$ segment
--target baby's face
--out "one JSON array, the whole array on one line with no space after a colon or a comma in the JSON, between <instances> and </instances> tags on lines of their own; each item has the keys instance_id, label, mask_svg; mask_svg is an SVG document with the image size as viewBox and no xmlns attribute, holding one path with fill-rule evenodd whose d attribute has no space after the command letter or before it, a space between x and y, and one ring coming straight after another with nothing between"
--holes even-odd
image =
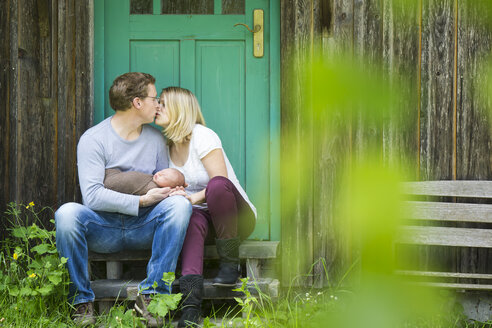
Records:
<instances>
[{"instance_id":1,"label":"baby's face","mask_svg":"<svg viewBox=\"0 0 492 328\"><path fill-rule=\"evenodd\" d=\"M169 187L173 188L177 186L180 186L184 184L184 179L179 171L172 169L168 168L160 171L156 173L153 177L153 181L160 187Z\"/></svg>"},{"instance_id":2,"label":"baby's face","mask_svg":"<svg viewBox=\"0 0 492 328\"><path fill-rule=\"evenodd\" d=\"M172 182L167 173L163 170L156 173L153 177L153 181L160 187L173 187L171 184Z\"/></svg>"}]
</instances>

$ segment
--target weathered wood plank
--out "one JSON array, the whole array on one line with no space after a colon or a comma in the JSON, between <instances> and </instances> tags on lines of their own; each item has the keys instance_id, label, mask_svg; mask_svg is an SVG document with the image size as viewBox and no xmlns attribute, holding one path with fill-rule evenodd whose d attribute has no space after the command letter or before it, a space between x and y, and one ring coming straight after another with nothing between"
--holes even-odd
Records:
<instances>
[{"instance_id":1,"label":"weathered wood plank","mask_svg":"<svg viewBox=\"0 0 492 328\"><path fill-rule=\"evenodd\" d=\"M427 287L445 288L449 289L464 290L492 290L492 284L474 284L456 283L452 283L430 282L422 282L420 283L414 283L417 285Z\"/></svg>"},{"instance_id":2,"label":"weathered wood plank","mask_svg":"<svg viewBox=\"0 0 492 328\"><path fill-rule=\"evenodd\" d=\"M0 122L0 179L4 182L0 194L0 214L5 211L7 202L10 200L10 184L9 167L10 143L11 139L10 132L10 119L9 115L11 104L9 97L11 84L10 86L9 80L11 68L10 61L10 25L10 11L11 1L0 1L0 42L2 45L0 48L0 98L5 100L0 103L0 114L2 118ZM4 236L5 231L0 223L0 239Z\"/></svg>"},{"instance_id":3,"label":"weathered wood plank","mask_svg":"<svg viewBox=\"0 0 492 328\"><path fill-rule=\"evenodd\" d=\"M383 0L383 65L390 81L391 93L395 95L395 107L390 109L389 120L384 126L383 137L383 159L390 165L408 169L408 174L416 179L418 175L418 135L419 87L418 74L420 53L419 48L420 31L419 26L419 5L417 1L391 0Z\"/></svg>"},{"instance_id":4,"label":"weathered wood plank","mask_svg":"<svg viewBox=\"0 0 492 328\"><path fill-rule=\"evenodd\" d=\"M313 286L318 287L328 286L339 280L347 271L354 260L349 240L345 237L350 228L348 221L337 220L342 205L339 199L339 190L341 181L347 167L351 149L351 120L345 108L335 108L328 107L315 109L314 129L314 171L315 183L313 193L313 259L315 263L313 270ZM326 5L326 1L321 4L322 12L320 19L326 25L322 26L323 44L322 55L328 63L332 57L352 59L353 48L354 18L353 1L335 0L331 6ZM328 22L331 22L332 31L328 31ZM317 96L326 97L330 96L321 94ZM323 12L331 9L331 12ZM330 14L331 18L325 16Z\"/></svg>"},{"instance_id":5,"label":"weathered wood plank","mask_svg":"<svg viewBox=\"0 0 492 328\"><path fill-rule=\"evenodd\" d=\"M246 240L239 246L239 257L243 259L251 258L254 259L274 259L278 256L279 246L279 241L262 241ZM132 251L124 251L116 253L108 254L89 252L89 257L91 261L100 261L117 260L121 261L144 260L150 259L151 254L151 250L136 250ZM215 245L206 245L204 251L204 258L209 259L219 259Z\"/></svg>"},{"instance_id":6,"label":"weathered wood plank","mask_svg":"<svg viewBox=\"0 0 492 328\"><path fill-rule=\"evenodd\" d=\"M398 274L410 276L429 277L453 278L476 279L492 279L492 274L467 273L449 272L420 271L404 270L398 270L394 273Z\"/></svg>"},{"instance_id":7,"label":"weathered wood plank","mask_svg":"<svg viewBox=\"0 0 492 328\"><path fill-rule=\"evenodd\" d=\"M420 143L420 176L422 180L445 179L453 179L453 104L454 52L454 33L455 29L454 0L424 0L422 4L422 36L421 81Z\"/></svg>"},{"instance_id":8,"label":"weathered wood plank","mask_svg":"<svg viewBox=\"0 0 492 328\"><path fill-rule=\"evenodd\" d=\"M39 83L39 96L44 99L51 98L51 92L52 46L52 33L50 17L50 12L51 8L49 5L49 1L37 0L38 21L40 42L39 49L40 72Z\"/></svg>"},{"instance_id":9,"label":"weathered wood plank","mask_svg":"<svg viewBox=\"0 0 492 328\"><path fill-rule=\"evenodd\" d=\"M9 115L7 116L9 120L9 147L8 145L9 159L8 172L10 179L8 180L9 186L9 200L14 201L19 199L20 193L18 192L19 182L19 175L17 171L17 157L20 151L17 140L19 140L18 115L19 111L18 100L19 102L18 89L19 89L18 78L19 65L18 58L18 39L19 35L18 30L18 7L19 5L18 0L11 0L10 3L9 26L10 38L9 51L10 49L9 57L10 61L9 66L9 97Z\"/></svg>"},{"instance_id":10,"label":"weathered wood plank","mask_svg":"<svg viewBox=\"0 0 492 328\"><path fill-rule=\"evenodd\" d=\"M396 238L397 243L408 244L432 245L436 246L475 247L492 248L492 230L488 229L455 228L448 227L411 226L404 226L399 228Z\"/></svg>"},{"instance_id":11,"label":"weathered wood plank","mask_svg":"<svg viewBox=\"0 0 492 328\"><path fill-rule=\"evenodd\" d=\"M350 132L349 123L344 119L348 116L343 115L333 108L327 108L321 113L316 113L316 117L314 145L314 174L316 178L313 193L313 259L315 263L313 270L314 287L323 287L331 283L327 278L334 280L342 277L352 262L351 255L342 253L350 251L346 236L348 222L337 221L337 215L340 211L341 203L340 196L340 187L349 157L349 139ZM324 258L324 262L318 260Z\"/></svg>"},{"instance_id":12,"label":"weathered wood plank","mask_svg":"<svg viewBox=\"0 0 492 328\"><path fill-rule=\"evenodd\" d=\"M383 53L383 23L382 19L383 7L382 0L354 0L354 53L357 59L361 60L371 74L382 74L381 69L381 60ZM381 128L382 124L379 120L380 116L369 112L367 107L363 102L358 103L356 98L356 117L353 129L354 136L353 155L356 161L362 160L370 154L376 156L375 152L382 152L382 132ZM381 78L380 75L375 78Z\"/></svg>"},{"instance_id":13,"label":"weathered wood plank","mask_svg":"<svg viewBox=\"0 0 492 328\"><path fill-rule=\"evenodd\" d=\"M343 53L351 54L353 50L354 24L354 10L352 1L340 0L334 0L333 13L332 15L333 19L333 36L335 44L338 50Z\"/></svg>"},{"instance_id":14,"label":"weathered wood plank","mask_svg":"<svg viewBox=\"0 0 492 328\"><path fill-rule=\"evenodd\" d=\"M74 0L64 0L58 2L58 68L57 94L58 96L58 135L59 144L58 151L58 188L58 199L60 203L74 200L74 193L75 189L74 184L76 180L76 166L67 163L76 163L76 138L74 128L76 120L75 71L75 23Z\"/></svg>"},{"instance_id":15,"label":"weathered wood plank","mask_svg":"<svg viewBox=\"0 0 492 328\"><path fill-rule=\"evenodd\" d=\"M339 181L344 171L346 160L349 156L350 144L350 128L346 113L341 109L325 107L327 108L314 108L313 133L314 137L313 142L313 162L314 170L312 175L316 178L313 191L313 239L312 243L313 251L313 287L323 287L333 282L327 280L328 276L332 281L342 276L347 269L351 262L350 249L347 244L347 240L341 237L341 222L336 221L336 212L340 204L337 200ZM353 4L345 1L338 0L333 3L322 2L314 4L315 12L314 21L322 25L315 29L315 34L322 35L322 47L315 47L315 58L320 60L321 54L328 63L333 56L337 58L346 58L352 55L353 25ZM328 94L312 95L318 97L329 97ZM323 83L323 76L318 75L317 80ZM322 104L323 100L315 102Z\"/></svg>"},{"instance_id":16,"label":"weathered wood plank","mask_svg":"<svg viewBox=\"0 0 492 328\"><path fill-rule=\"evenodd\" d=\"M312 128L312 112L310 108L305 106L306 98L302 88L304 84L303 77L303 71L309 62L310 51L312 46L312 30L311 19L313 12L312 3L301 0L295 0L287 2L281 2L281 68L282 73L281 88L285 96L281 98L281 120L283 136L281 146L283 172L291 178L281 180L281 190L289 191L282 194L282 245L285 256L282 261L282 278L284 283L288 284L297 276L306 274L313 262L313 254L312 243L306 243L306 240L313 240L313 211L312 207L313 187L312 166L308 163L313 163L313 155L310 147L313 143ZM305 281L297 280L295 284L311 284L311 277L306 277Z\"/></svg>"},{"instance_id":17,"label":"weathered wood plank","mask_svg":"<svg viewBox=\"0 0 492 328\"><path fill-rule=\"evenodd\" d=\"M22 136L19 142L22 153L29 154L29 160L20 160L16 167L21 176L19 189L22 195L19 201L24 202L34 201L39 204L53 206L56 202L56 193L53 183L56 168L52 164L55 150L55 140L52 127L56 124L56 117L51 107L49 83L50 75L51 54L49 21L47 4L41 4L35 0L25 1L21 8L19 30L21 35L19 45L19 75L22 87L19 91L20 100L19 105L23 109L18 124ZM44 127L32 130L33 126ZM33 24L39 27L33 29ZM47 83L48 89L43 85Z\"/></svg>"},{"instance_id":18,"label":"weathered wood plank","mask_svg":"<svg viewBox=\"0 0 492 328\"><path fill-rule=\"evenodd\" d=\"M48 148L52 146L49 133L45 133L43 129L32 129L33 126L42 127L49 114L43 111L41 102L39 85L40 69L39 65L40 45L39 29L33 28L33 24L38 25L37 5L35 0L22 2L19 8L17 56L18 60L18 69L16 73L21 87L18 90L18 105L20 109L17 115L17 139L18 151L15 155L16 169L19 176L17 182L19 196L16 201L23 202L36 201L44 204L49 203L50 191L42 176L50 178L48 170L50 166L46 165L43 158ZM27 154L29 161L23 159Z\"/></svg>"},{"instance_id":19,"label":"weathered wood plank","mask_svg":"<svg viewBox=\"0 0 492 328\"><path fill-rule=\"evenodd\" d=\"M490 102L490 96L484 91L483 86L487 79L487 72L484 68L484 64L489 57L492 47L492 30L485 20L492 17L482 17L490 5L483 1L478 1L471 3L464 1L459 3L458 47L457 80L457 147L458 151L457 164L457 179L492 180L492 171L490 158L492 154L492 148L490 130L491 122L487 114L487 106Z\"/></svg>"},{"instance_id":20,"label":"weathered wood plank","mask_svg":"<svg viewBox=\"0 0 492 328\"><path fill-rule=\"evenodd\" d=\"M461 180L453 181L432 181L406 182L402 183L403 192L407 194L416 195L439 196L460 197L483 198L492 198L492 181L465 181Z\"/></svg>"},{"instance_id":21,"label":"weathered wood plank","mask_svg":"<svg viewBox=\"0 0 492 328\"><path fill-rule=\"evenodd\" d=\"M91 287L96 295L96 300L113 300L117 298L122 299L135 300L138 290L137 286L139 282L130 280L125 280L109 279L107 280L97 280L91 282ZM232 291L232 288L214 287L211 279L204 279L204 299L232 299L235 297L244 297L244 293ZM271 295L270 286L276 284L277 280L269 278L257 279L256 283L260 291ZM253 282L248 283L248 288L253 295L259 295ZM179 292L179 279L173 282L172 288L174 293ZM238 283L236 287L241 287L241 283Z\"/></svg>"},{"instance_id":22,"label":"weathered wood plank","mask_svg":"<svg viewBox=\"0 0 492 328\"><path fill-rule=\"evenodd\" d=\"M93 91L94 83L94 58L92 42L94 38L92 9L93 2L88 0L74 2L74 11L76 19L75 24L75 48L74 52L75 60L74 74L75 102L75 106L73 110L75 114L73 149L72 160L76 161L76 145L82 134L93 124L94 108L94 95ZM70 184L72 200L81 199L80 189L78 185L78 179L77 172L75 169Z\"/></svg>"},{"instance_id":23,"label":"weathered wood plank","mask_svg":"<svg viewBox=\"0 0 492 328\"><path fill-rule=\"evenodd\" d=\"M488 77L483 65L490 55L492 44L492 30L490 25L490 1L458 1L457 52L457 96L456 100L457 130L456 142L457 146L457 179L468 179L491 180L492 176L491 158L492 154L490 131L491 123L487 111L490 104L490 95L484 91L483 86ZM490 258L492 254L491 250L477 249L462 249L460 253L460 264L461 270L485 272L492 269Z\"/></svg>"},{"instance_id":24,"label":"weathered wood plank","mask_svg":"<svg viewBox=\"0 0 492 328\"><path fill-rule=\"evenodd\" d=\"M421 202L421 201L409 201L404 204L404 219L429 220L449 221L468 222L492 223L492 205L478 204L454 203Z\"/></svg>"}]
</instances>

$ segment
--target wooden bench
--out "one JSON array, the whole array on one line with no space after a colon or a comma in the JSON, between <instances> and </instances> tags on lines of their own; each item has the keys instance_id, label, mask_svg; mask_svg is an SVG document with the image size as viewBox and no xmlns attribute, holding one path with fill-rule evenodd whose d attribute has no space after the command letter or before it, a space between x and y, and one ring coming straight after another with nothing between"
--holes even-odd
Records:
<instances>
[{"instance_id":1,"label":"wooden bench","mask_svg":"<svg viewBox=\"0 0 492 328\"><path fill-rule=\"evenodd\" d=\"M96 296L96 300L99 301L99 307L105 309L113 304L114 300L119 299L135 300L137 293L137 286L140 281L139 279L122 279L123 275L123 262L142 261L149 261L151 253L149 249L148 251L126 251L118 253L108 254L89 252L89 261L96 262L105 262L106 266L106 278L91 281L91 286ZM246 240L241 245L239 249L239 255L246 268L246 275L249 279L249 288L252 294L258 294L256 288L258 288L263 292L268 294L273 298L278 297L279 281L275 277L275 259L277 258L279 241L260 241ZM222 288L212 286L212 279L205 279L204 284L204 299L229 299L244 296L237 292L233 292L231 288ZM204 253L204 260L215 260L219 258L215 246L206 246ZM179 281L176 280L173 284L173 292L179 292ZM242 286L239 282L237 287Z\"/></svg>"},{"instance_id":2,"label":"wooden bench","mask_svg":"<svg viewBox=\"0 0 492 328\"><path fill-rule=\"evenodd\" d=\"M403 185L405 194L416 196L425 196L423 200L405 202L405 218L407 223L399 228L396 240L401 244L456 247L492 248L492 185L492 181L424 181L422 182L408 182ZM441 272L417 270L401 270L397 273L413 276L419 278L419 284L444 288L463 290L492 290L492 274L463 272Z\"/></svg>"}]
</instances>

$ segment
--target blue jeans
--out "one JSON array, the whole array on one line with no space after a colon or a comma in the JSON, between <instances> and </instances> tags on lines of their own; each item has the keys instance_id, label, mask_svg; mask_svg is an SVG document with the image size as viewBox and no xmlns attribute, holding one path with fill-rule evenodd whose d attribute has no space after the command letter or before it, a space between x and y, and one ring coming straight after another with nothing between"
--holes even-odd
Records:
<instances>
[{"instance_id":1,"label":"blue jeans","mask_svg":"<svg viewBox=\"0 0 492 328\"><path fill-rule=\"evenodd\" d=\"M190 202L182 196L172 196L151 207L140 208L138 217L118 213L102 212L94 211L83 205L76 203L66 203L55 212L56 236L57 248L60 256L68 258L67 266L71 281L70 288L70 297L74 304L94 301L94 294L90 287L90 280L88 270L88 250L100 253L112 253L124 250L135 250L152 249L152 255L147 267L147 278L139 284L139 290L142 294L161 293L170 293L170 290L161 279L164 272L174 272L184 239L192 209ZM156 289L152 287L154 281L158 283Z\"/></svg>"}]
</instances>

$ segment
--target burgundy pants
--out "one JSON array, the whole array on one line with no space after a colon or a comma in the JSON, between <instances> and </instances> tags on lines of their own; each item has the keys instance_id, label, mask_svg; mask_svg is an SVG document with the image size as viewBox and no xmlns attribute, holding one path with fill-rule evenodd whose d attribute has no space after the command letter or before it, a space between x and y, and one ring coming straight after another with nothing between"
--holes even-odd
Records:
<instances>
[{"instance_id":1,"label":"burgundy pants","mask_svg":"<svg viewBox=\"0 0 492 328\"><path fill-rule=\"evenodd\" d=\"M205 194L208 210L194 208L192 213L181 253L182 275L195 274L203 274L203 265L204 247L205 243L214 243L214 238L223 239L227 239L239 236L241 239L245 239L253 232L256 220L253 212L250 207L230 180L221 176L216 176L210 180L207 186Z\"/></svg>"}]
</instances>

